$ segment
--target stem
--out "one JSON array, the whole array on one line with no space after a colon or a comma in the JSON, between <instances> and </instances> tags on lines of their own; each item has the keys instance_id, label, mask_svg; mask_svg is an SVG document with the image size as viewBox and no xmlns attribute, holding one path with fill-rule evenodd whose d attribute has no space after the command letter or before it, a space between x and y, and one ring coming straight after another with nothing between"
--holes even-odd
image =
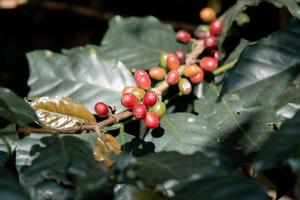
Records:
<instances>
[{"instance_id":1,"label":"stem","mask_svg":"<svg viewBox=\"0 0 300 200\"><path fill-rule=\"evenodd\" d=\"M43 9L53 11L51 10L58 11L71 12L71 13L82 16L96 19L100 21L106 22L118 14L119 13L115 13L108 11L104 10L100 10L96 8L92 7L77 5L77 4L61 2L50 0L46 0L42 1L37 1L37 5L41 8ZM197 25L189 23L182 21L168 21L162 20L162 22L168 24L172 25L175 29L182 29L186 30L191 31L191 32L197 28Z\"/></svg>"},{"instance_id":2,"label":"stem","mask_svg":"<svg viewBox=\"0 0 300 200\"><path fill-rule=\"evenodd\" d=\"M116 114L110 115L107 119L95 124L91 124L79 126L68 128L63 129L45 128L22 127L21 127L17 129L17 133L22 133L26 135L33 133L47 134L45 133L53 134L76 134L80 133L84 131L95 131L97 132L99 136L103 136L103 127L118 123L118 122L128 118L132 116L133 114L131 111L127 110L126 111ZM204 51L204 44L203 40L194 40L193 43L192 51L188 54L185 63L188 64L195 63L195 61L200 54ZM169 85L166 80L156 87L156 89L162 93L166 91L169 87ZM186 65L181 65L177 70L180 74L181 75L183 74L183 70L185 66Z\"/></svg>"},{"instance_id":3,"label":"stem","mask_svg":"<svg viewBox=\"0 0 300 200\"><path fill-rule=\"evenodd\" d=\"M213 71L213 74L216 75L220 74L234 67L234 66L237 61L237 59L234 60L220 67Z\"/></svg>"},{"instance_id":4,"label":"stem","mask_svg":"<svg viewBox=\"0 0 300 200\"><path fill-rule=\"evenodd\" d=\"M121 129L123 126L122 124L114 124L116 125L108 126L102 128L100 129L104 132L108 132L109 131Z\"/></svg>"}]
</instances>

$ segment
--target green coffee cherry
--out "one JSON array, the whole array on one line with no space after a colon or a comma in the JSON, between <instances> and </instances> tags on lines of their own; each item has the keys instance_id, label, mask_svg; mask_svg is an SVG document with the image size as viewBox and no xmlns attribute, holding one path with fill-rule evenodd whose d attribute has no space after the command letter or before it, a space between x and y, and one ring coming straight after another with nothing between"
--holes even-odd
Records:
<instances>
[{"instance_id":1,"label":"green coffee cherry","mask_svg":"<svg viewBox=\"0 0 300 200\"><path fill-rule=\"evenodd\" d=\"M153 106L150 108L150 112L152 112L160 118L163 117L166 111L166 105L165 103L160 101L161 102L158 102Z\"/></svg>"},{"instance_id":2,"label":"green coffee cherry","mask_svg":"<svg viewBox=\"0 0 300 200\"><path fill-rule=\"evenodd\" d=\"M180 92L184 95L186 95L190 94L192 90L192 86L189 80L185 78L181 78L178 83L178 85Z\"/></svg>"},{"instance_id":3,"label":"green coffee cherry","mask_svg":"<svg viewBox=\"0 0 300 200\"><path fill-rule=\"evenodd\" d=\"M167 68L167 59L168 53L166 52L162 52L160 55L160 66L164 68Z\"/></svg>"}]
</instances>

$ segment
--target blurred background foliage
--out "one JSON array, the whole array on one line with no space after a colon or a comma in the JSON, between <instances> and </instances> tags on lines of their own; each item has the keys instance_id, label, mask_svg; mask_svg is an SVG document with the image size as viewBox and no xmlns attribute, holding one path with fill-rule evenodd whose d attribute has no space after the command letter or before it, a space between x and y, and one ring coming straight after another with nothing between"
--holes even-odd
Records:
<instances>
[{"instance_id":1,"label":"blurred background foliage","mask_svg":"<svg viewBox=\"0 0 300 200\"><path fill-rule=\"evenodd\" d=\"M221 5L220 14L225 10L236 2L236 0L145 0L47 0L0 0L0 86L7 87L11 89L21 96L26 96L29 89L26 85L29 73L28 63L25 57L25 53L36 49L49 49L53 51L59 51L63 48L69 48L91 44L99 45L102 38L107 28L108 21L115 15L128 16L141 16L152 15L158 18L164 22L172 24L175 29L185 29L191 32L201 23L199 16L200 9L207 6L208 4L214 6ZM279 10L271 5L266 3L254 8L250 8L246 11L251 19L251 23L245 25L232 30L232 38L225 43L225 47L230 50L238 43L234 36L245 38L254 42L285 25L290 17L287 11L283 9Z\"/></svg>"}]
</instances>

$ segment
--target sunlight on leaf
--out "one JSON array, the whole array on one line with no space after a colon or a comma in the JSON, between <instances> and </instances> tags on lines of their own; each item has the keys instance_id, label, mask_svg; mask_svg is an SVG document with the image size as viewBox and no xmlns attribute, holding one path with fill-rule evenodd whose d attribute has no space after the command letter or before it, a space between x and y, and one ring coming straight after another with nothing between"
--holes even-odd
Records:
<instances>
[{"instance_id":1,"label":"sunlight on leaf","mask_svg":"<svg viewBox=\"0 0 300 200\"><path fill-rule=\"evenodd\" d=\"M40 120L45 126L53 128L67 128L76 126L79 124L83 124L96 123L96 119L89 111L86 107L81 104L73 102L71 98L67 97L60 98L58 97L52 98L46 97L42 97L36 99L29 104L35 109Z\"/></svg>"}]
</instances>

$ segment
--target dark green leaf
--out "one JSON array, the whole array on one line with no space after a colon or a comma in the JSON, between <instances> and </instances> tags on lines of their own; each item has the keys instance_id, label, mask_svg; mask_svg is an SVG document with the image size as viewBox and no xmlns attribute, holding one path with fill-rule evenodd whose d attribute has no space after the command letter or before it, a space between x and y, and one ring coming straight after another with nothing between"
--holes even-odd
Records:
<instances>
[{"instance_id":1,"label":"dark green leaf","mask_svg":"<svg viewBox=\"0 0 300 200\"><path fill-rule=\"evenodd\" d=\"M95 172L88 175L88 176L83 178L77 183L76 188L76 198L74 199L85 200L98 200L99 198L104 199L112 199L113 195L113 182L109 182L107 177L99 172L100 171L93 171Z\"/></svg>"},{"instance_id":2,"label":"dark green leaf","mask_svg":"<svg viewBox=\"0 0 300 200\"><path fill-rule=\"evenodd\" d=\"M225 173L220 167L218 160L212 158L208 158L202 154L198 152L191 155L183 155L177 152L159 152L161 153L150 154L146 156L138 158L136 163L132 167L134 171L135 176L142 180L145 185L152 186L159 184L164 184L166 181L171 180L178 182L182 182L197 178L203 178L212 175L224 175Z\"/></svg>"},{"instance_id":3,"label":"dark green leaf","mask_svg":"<svg viewBox=\"0 0 300 200\"><path fill-rule=\"evenodd\" d=\"M274 93L278 94L278 91L284 90L290 82L292 80L300 73L300 59L299 55L300 43L300 20L293 20L285 29L275 33L267 38L260 41L253 45L248 46L243 52L240 57L234 68L227 73L227 77L222 90L222 95L231 92L238 92L242 97L244 99L248 98L249 104L253 104L254 101L257 101L259 95L267 97ZM275 86L274 90L270 90L270 87ZM263 100L266 98L259 98L259 100ZM250 98L248 94L252 94Z\"/></svg>"},{"instance_id":4,"label":"dark green leaf","mask_svg":"<svg viewBox=\"0 0 300 200\"><path fill-rule=\"evenodd\" d=\"M132 17L128 18L124 18L117 16L110 21L108 30L102 41L103 48L101 46L100 50L105 56L123 61L128 67L136 69L141 68L146 69L154 65L158 65L159 61L159 56L162 51L174 51L179 48L188 49L186 45L180 45L176 40L176 35L173 29L170 25L165 25L159 22L159 20L150 16L142 18Z\"/></svg>"},{"instance_id":5,"label":"dark green leaf","mask_svg":"<svg viewBox=\"0 0 300 200\"><path fill-rule=\"evenodd\" d=\"M29 196L23 189L19 184L15 177L14 177L7 171L1 167L0 168L0 199L7 200L28 200L30 199Z\"/></svg>"},{"instance_id":6,"label":"dark green leaf","mask_svg":"<svg viewBox=\"0 0 300 200\"><path fill-rule=\"evenodd\" d=\"M27 55L30 67L30 76L28 83L31 89L29 95L33 97L44 96L48 96L53 97L58 96L62 97L69 96L75 101L79 102L85 105L90 111L94 112L93 109L95 102L100 101L106 102L111 106L117 106L118 111L124 110L124 108L120 103L121 92L124 87L130 85L134 85L133 77L126 67L121 62L104 59L99 51L94 48L82 48L82 47L69 50L63 50L63 54L54 53L50 51L35 51L28 54Z\"/></svg>"},{"instance_id":7,"label":"dark green leaf","mask_svg":"<svg viewBox=\"0 0 300 200\"><path fill-rule=\"evenodd\" d=\"M59 136L53 136L51 137L45 137L40 140L44 147L37 145L33 146L29 154L34 157L34 158L30 166L24 166L20 172L22 178L22 182L31 192L32 197L39 198L54 198L63 199L72 197L75 185L80 185L82 180L84 180L92 174L96 177L94 172L97 172L98 177L104 177L104 170L93 158L92 150L89 145L89 144L75 137L69 136L57 137ZM47 190L53 192L53 194L42 192Z\"/></svg>"},{"instance_id":8,"label":"dark green leaf","mask_svg":"<svg viewBox=\"0 0 300 200\"><path fill-rule=\"evenodd\" d=\"M274 127L279 127L284 118L277 114L277 111L273 109L272 104L261 106L245 108L244 103L238 96L234 94L226 96L218 102L219 89L214 85L210 84L204 86L204 96L195 102L195 111L198 115L183 113L178 113L167 115L161 120L161 126L163 130L159 134L154 130L146 136L146 141L154 142L156 151L169 151L173 150L185 153L192 153L196 151L201 151L207 153L213 153L213 150L222 151L224 147L233 149L236 147L242 147L242 151L247 154L259 151L263 142L274 132Z\"/></svg>"},{"instance_id":9,"label":"dark green leaf","mask_svg":"<svg viewBox=\"0 0 300 200\"><path fill-rule=\"evenodd\" d=\"M123 184L117 184L114 189L115 193L114 191L114 200L134 200L132 193L133 189L134 191L134 186L127 185Z\"/></svg>"},{"instance_id":10,"label":"dark green leaf","mask_svg":"<svg viewBox=\"0 0 300 200\"><path fill-rule=\"evenodd\" d=\"M30 151L33 146L36 145L42 145L41 141L40 141L42 138L52 136L49 134L35 134L33 133L27 136L22 139L18 140L15 145L16 157L16 166L18 171L20 172L21 168L25 166L30 166L32 161L34 158L34 157L30 155Z\"/></svg>"},{"instance_id":11,"label":"dark green leaf","mask_svg":"<svg viewBox=\"0 0 300 200\"><path fill-rule=\"evenodd\" d=\"M241 39L239 44L235 49L234 51L230 53L230 54L224 63L225 64L227 64L233 62L239 58L241 53L243 52L243 50L251 43L247 40L243 39Z\"/></svg>"},{"instance_id":12,"label":"dark green leaf","mask_svg":"<svg viewBox=\"0 0 300 200\"><path fill-rule=\"evenodd\" d=\"M157 194L152 190L143 189L143 190L132 186L123 184L118 184L120 185L116 185L115 189L115 193L114 200L161 200L165 199Z\"/></svg>"},{"instance_id":13,"label":"dark green leaf","mask_svg":"<svg viewBox=\"0 0 300 200\"><path fill-rule=\"evenodd\" d=\"M291 119L286 121L281 127L279 131L270 138L264 145L260 153L254 162L254 166L257 171L261 171L272 167L282 161L285 161L290 158L295 154L300 153L299 148L300 142L300 112L298 112L295 117Z\"/></svg>"},{"instance_id":14,"label":"dark green leaf","mask_svg":"<svg viewBox=\"0 0 300 200\"><path fill-rule=\"evenodd\" d=\"M224 177L210 177L202 179L189 182L185 184L179 185L175 190L175 196L170 199L177 200L195 199L208 200L218 200L222 199L239 200L267 200L269 199L266 193L266 190L256 183L243 177L240 177L236 175L231 175Z\"/></svg>"},{"instance_id":15,"label":"dark green leaf","mask_svg":"<svg viewBox=\"0 0 300 200\"><path fill-rule=\"evenodd\" d=\"M19 125L25 125L27 124L38 120L34 110L30 107L30 105L21 98L16 95L15 93L10 90L9 89L0 87L0 120L3 119L7 122L10 123L15 123Z\"/></svg>"},{"instance_id":16,"label":"dark green leaf","mask_svg":"<svg viewBox=\"0 0 300 200\"><path fill-rule=\"evenodd\" d=\"M0 151L3 151L9 154L10 155L12 154L14 149L15 149L16 143L18 139L18 137L16 133L16 125L14 124L10 124L5 127L6 128L0 129Z\"/></svg>"},{"instance_id":17,"label":"dark green leaf","mask_svg":"<svg viewBox=\"0 0 300 200\"><path fill-rule=\"evenodd\" d=\"M207 120L200 120L196 115L187 113L177 113L165 115L162 119L160 123L161 129L155 129L148 133L145 139L147 141L153 142L155 145L155 152L166 151L178 151L185 154L190 154L196 151L202 151L208 146L215 146L217 143L217 136L210 133L211 127L206 126L208 125ZM213 143L212 145L209 143Z\"/></svg>"},{"instance_id":18,"label":"dark green leaf","mask_svg":"<svg viewBox=\"0 0 300 200\"><path fill-rule=\"evenodd\" d=\"M1 151L0 149L0 167L4 166L4 165L6 162L8 158L8 154L4 151Z\"/></svg>"},{"instance_id":19,"label":"dark green leaf","mask_svg":"<svg viewBox=\"0 0 300 200\"><path fill-rule=\"evenodd\" d=\"M35 158L30 155L30 151L33 146L35 145L42 144L40 140L45 137L48 137L52 135L50 134L35 134L33 133L21 139L14 143L13 142L13 147L15 147L16 153L16 162L17 168L19 171L21 167L26 166L30 166L32 161ZM89 132L91 133L87 133L77 134L73 136L79 139L89 143L90 147L90 148L94 148L96 146L96 142L98 137L97 133L93 132Z\"/></svg>"},{"instance_id":20,"label":"dark green leaf","mask_svg":"<svg viewBox=\"0 0 300 200\"><path fill-rule=\"evenodd\" d=\"M262 2L267 2L271 3L276 6L285 6L293 16L299 19L300 19L300 8L297 4L296 0L240 0L230 8L223 14L222 18L223 28L219 38L218 37L218 42L220 47L222 46L225 39L230 28L240 13L244 12L247 7L256 6L260 4Z\"/></svg>"}]
</instances>

